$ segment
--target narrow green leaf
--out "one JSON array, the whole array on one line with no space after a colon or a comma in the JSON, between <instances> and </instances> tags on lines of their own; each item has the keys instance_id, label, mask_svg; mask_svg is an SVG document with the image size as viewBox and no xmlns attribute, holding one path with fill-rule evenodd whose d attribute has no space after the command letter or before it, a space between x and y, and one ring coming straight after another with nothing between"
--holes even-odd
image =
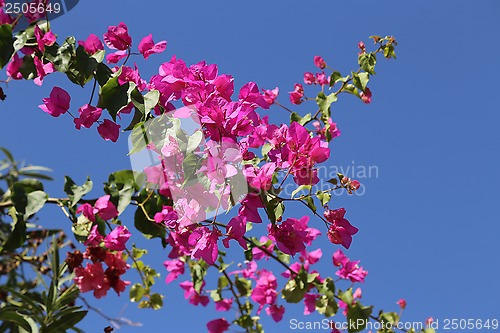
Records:
<instances>
[{"instance_id":1,"label":"narrow green leaf","mask_svg":"<svg viewBox=\"0 0 500 333\"><path fill-rule=\"evenodd\" d=\"M4 311L0 311L0 320L3 321L12 322L18 325L28 332L32 333L31 325L29 323L25 318L24 316L15 311L11 310L2 310Z\"/></svg>"}]
</instances>

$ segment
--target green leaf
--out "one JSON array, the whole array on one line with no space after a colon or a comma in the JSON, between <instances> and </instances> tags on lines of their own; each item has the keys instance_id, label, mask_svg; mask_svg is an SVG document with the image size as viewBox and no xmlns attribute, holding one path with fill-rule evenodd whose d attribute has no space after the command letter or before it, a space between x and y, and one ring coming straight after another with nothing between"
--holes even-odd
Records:
<instances>
[{"instance_id":1,"label":"green leaf","mask_svg":"<svg viewBox=\"0 0 500 333\"><path fill-rule=\"evenodd\" d=\"M128 154L129 156L135 153L137 153L145 149L150 142L148 136L144 122L139 122L139 123L135 125L130 136L132 148L130 150Z\"/></svg>"},{"instance_id":2,"label":"green leaf","mask_svg":"<svg viewBox=\"0 0 500 333\"><path fill-rule=\"evenodd\" d=\"M43 184L39 181L35 179L31 179L27 178L19 181L16 183L24 187L25 192L28 193L39 190L43 191L45 189L44 188Z\"/></svg>"},{"instance_id":3,"label":"green leaf","mask_svg":"<svg viewBox=\"0 0 500 333\"><path fill-rule=\"evenodd\" d=\"M34 79L37 75L37 71L36 67L34 63L34 58L30 56L24 56L23 58L23 62L19 70L25 80L30 80Z\"/></svg>"},{"instance_id":4,"label":"green leaf","mask_svg":"<svg viewBox=\"0 0 500 333\"><path fill-rule=\"evenodd\" d=\"M88 311L84 310L79 310L69 313L65 314L60 317L54 322L47 327L44 333L58 333L63 332L73 327L81 321L86 316Z\"/></svg>"},{"instance_id":5,"label":"green leaf","mask_svg":"<svg viewBox=\"0 0 500 333\"><path fill-rule=\"evenodd\" d=\"M15 164L15 160L11 152L7 149L3 147L0 147L0 150L4 153L11 164Z\"/></svg>"},{"instance_id":6,"label":"green leaf","mask_svg":"<svg viewBox=\"0 0 500 333\"><path fill-rule=\"evenodd\" d=\"M41 191L36 191L29 193L27 196L27 204L25 212L26 217L30 216L38 212L45 204L48 198L48 196L45 192Z\"/></svg>"},{"instance_id":7,"label":"green leaf","mask_svg":"<svg viewBox=\"0 0 500 333\"><path fill-rule=\"evenodd\" d=\"M163 296L157 293L155 293L151 295L150 300L151 305L150 307L154 310L158 310L162 308L163 304Z\"/></svg>"},{"instance_id":8,"label":"green leaf","mask_svg":"<svg viewBox=\"0 0 500 333\"><path fill-rule=\"evenodd\" d=\"M134 245L132 247L132 257L135 259L139 259L144 255L148 253L148 250L146 249L137 248L134 243Z\"/></svg>"},{"instance_id":9,"label":"green leaf","mask_svg":"<svg viewBox=\"0 0 500 333\"><path fill-rule=\"evenodd\" d=\"M348 304L352 304L353 302L353 297L352 288L350 288L344 292L341 292L339 289L339 297L344 303Z\"/></svg>"},{"instance_id":10,"label":"green leaf","mask_svg":"<svg viewBox=\"0 0 500 333\"><path fill-rule=\"evenodd\" d=\"M229 284L229 282L226 276L222 275L221 275L218 280L218 289L222 289L228 286Z\"/></svg>"},{"instance_id":11,"label":"green leaf","mask_svg":"<svg viewBox=\"0 0 500 333\"><path fill-rule=\"evenodd\" d=\"M23 176L42 179L47 180L52 180L52 177L50 177L42 173L43 172L52 172L52 170L48 168L36 165L29 165L29 166L19 169L18 173Z\"/></svg>"},{"instance_id":12,"label":"green leaf","mask_svg":"<svg viewBox=\"0 0 500 333\"><path fill-rule=\"evenodd\" d=\"M93 182L88 177L84 184L80 186L76 185L74 181L68 176L65 176L64 192L67 194L70 201L70 208L74 206L80 201L83 196L91 191L93 187Z\"/></svg>"},{"instance_id":13,"label":"green leaf","mask_svg":"<svg viewBox=\"0 0 500 333\"><path fill-rule=\"evenodd\" d=\"M307 197L303 199L307 204L310 209L314 212L316 212L317 209L314 203L314 199L310 196Z\"/></svg>"},{"instance_id":14,"label":"green leaf","mask_svg":"<svg viewBox=\"0 0 500 333\"><path fill-rule=\"evenodd\" d=\"M135 302L136 302L140 301L143 297L145 293L145 291L141 284L137 283L130 288L130 301Z\"/></svg>"},{"instance_id":15,"label":"green leaf","mask_svg":"<svg viewBox=\"0 0 500 333\"><path fill-rule=\"evenodd\" d=\"M203 138L203 134L202 132L198 130L190 136L189 137L186 152L186 154L189 154L199 147L200 143L201 143Z\"/></svg>"},{"instance_id":16,"label":"green leaf","mask_svg":"<svg viewBox=\"0 0 500 333\"><path fill-rule=\"evenodd\" d=\"M15 40L13 44L14 48L14 53L22 49L25 45L30 37L34 37L34 33L32 28L31 31L31 35L28 30L26 30L17 34L15 37Z\"/></svg>"},{"instance_id":17,"label":"green leaf","mask_svg":"<svg viewBox=\"0 0 500 333\"><path fill-rule=\"evenodd\" d=\"M148 220L141 208L142 207L138 207L135 213L134 224L137 230L141 232L145 238L149 238L148 239L157 237L162 239L166 237L166 232L164 228L160 225ZM145 208L150 215L154 216L154 212L155 213L162 210L149 202L153 200L148 200L148 203L145 204Z\"/></svg>"},{"instance_id":18,"label":"green leaf","mask_svg":"<svg viewBox=\"0 0 500 333\"><path fill-rule=\"evenodd\" d=\"M154 108L158 102L160 97L160 92L157 90L152 90L150 91L144 95L144 101L145 111L148 112Z\"/></svg>"},{"instance_id":19,"label":"green leaf","mask_svg":"<svg viewBox=\"0 0 500 333\"><path fill-rule=\"evenodd\" d=\"M304 117L301 117L298 113L294 112L293 112L290 117L291 122L296 122L300 124L300 125L304 125L309 122L311 121L312 117L311 113L306 114Z\"/></svg>"},{"instance_id":20,"label":"green leaf","mask_svg":"<svg viewBox=\"0 0 500 333\"><path fill-rule=\"evenodd\" d=\"M111 195L111 200L116 206L120 214L127 208L131 201L133 194L140 189L140 184L136 184L136 179L139 179L139 176L131 170L120 170L109 175L108 181L105 185L104 189L106 193Z\"/></svg>"},{"instance_id":21,"label":"green leaf","mask_svg":"<svg viewBox=\"0 0 500 333\"><path fill-rule=\"evenodd\" d=\"M200 293L204 283L204 279L206 272L206 270L198 263L191 268L193 283L193 287L196 292Z\"/></svg>"},{"instance_id":22,"label":"green leaf","mask_svg":"<svg viewBox=\"0 0 500 333\"><path fill-rule=\"evenodd\" d=\"M251 281L244 278L237 277L235 280L235 285L241 296L250 296L252 283Z\"/></svg>"},{"instance_id":23,"label":"green leaf","mask_svg":"<svg viewBox=\"0 0 500 333\"><path fill-rule=\"evenodd\" d=\"M60 308L68 305L71 303L73 303L78 296L80 292L77 286L78 285L73 284L62 293L60 295L57 299L55 304L55 308Z\"/></svg>"},{"instance_id":24,"label":"green leaf","mask_svg":"<svg viewBox=\"0 0 500 333\"><path fill-rule=\"evenodd\" d=\"M18 182L13 185L12 190L11 200L15 209L17 213L24 215L26 211L26 207L28 203L28 199L24 184L20 183L22 182Z\"/></svg>"},{"instance_id":25,"label":"green leaf","mask_svg":"<svg viewBox=\"0 0 500 333\"><path fill-rule=\"evenodd\" d=\"M134 114L133 118L130 123L123 131L129 131L133 130L136 125L142 122L144 116L142 112L136 107L134 107Z\"/></svg>"},{"instance_id":26,"label":"green leaf","mask_svg":"<svg viewBox=\"0 0 500 333\"><path fill-rule=\"evenodd\" d=\"M68 70L71 63L72 59L75 54L75 47L76 41L74 37L68 37L63 44L58 48L54 57L53 57L46 51L45 57L51 62L52 62L55 68L58 72L62 72L64 73Z\"/></svg>"},{"instance_id":27,"label":"green leaf","mask_svg":"<svg viewBox=\"0 0 500 333\"><path fill-rule=\"evenodd\" d=\"M100 62L98 63L96 70L95 77L98 83L101 87L105 85L109 80L112 77L113 73L111 69L106 65Z\"/></svg>"},{"instance_id":28,"label":"green leaf","mask_svg":"<svg viewBox=\"0 0 500 333\"><path fill-rule=\"evenodd\" d=\"M333 184L333 185L337 185L338 183L338 179L336 178L332 178L330 179L326 182Z\"/></svg>"},{"instance_id":29,"label":"green leaf","mask_svg":"<svg viewBox=\"0 0 500 333\"><path fill-rule=\"evenodd\" d=\"M384 326L389 328L389 324L388 326L387 323L394 324L399 321L399 316L397 313L393 312L387 312L385 313L381 313L379 316L380 320L382 323L386 323Z\"/></svg>"},{"instance_id":30,"label":"green leaf","mask_svg":"<svg viewBox=\"0 0 500 333\"><path fill-rule=\"evenodd\" d=\"M92 227L93 223L83 215L79 215L77 222L72 225L72 231L80 242L84 242L87 238L89 234Z\"/></svg>"},{"instance_id":31,"label":"green leaf","mask_svg":"<svg viewBox=\"0 0 500 333\"><path fill-rule=\"evenodd\" d=\"M337 101L337 97L335 93L332 93L326 96L323 92L319 92L317 96L316 101L321 111L322 115L328 118L330 117L330 108L331 104Z\"/></svg>"},{"instance_id":32,"label":"green leaf","mask_svg":"<svg viewBox=\"0 0 500 333\"><path fill-rule=\"evenodd\" d=\"M384 48L384 57L390 59L388 58L392 58L396 59L396 55L394 49L395 49L393 44L387 44Z\"/></svg>"},{"instance_id":33,"label":"green leaf","mask_svg":"<svg viewBox=\"0 0 500 333\"><path fill-rule=\"evenodd\" d=\"M328 318L333 316L337 313L338 307L337 303L336 303L334 298L330 298L325 295L321 295L316 301L315 305L318 312Z\"/></svg>"},{"instance_id":34,"label":"green leaf","mask_svg":"<svg viewBox=\"0 0 500 333\"><path fill-rule=\"evenodd\" d=\"M330 193L326 193L321 191L318 191L316 195L318 199L319 199L323 207L324 206L331 200L331 195Z\"/></svg>"},{"instance_id":35,"label":"green leaf","mask_svg":"<svg viewBox=\"0 0 500 333\"><path fill-rule=\"evenodd\" d=\"M359 92L357 88L352 84L348 84L344 87L343 91L347 92L359 98Z\"/></svg>"},{"instance_id":36,"label":"green leaf","mask_svg":"<svg viewBox=\"0 0 500 333\"><path fill-rule=\"evenodd\" d=\"M362 69L366 72L370 74L374 75L375 73L374 69L376 64L376 57L375 53L364 53L358 56L358 63L361 68Z\"/></svg>"},{"instance_id":37,"label":"green leaf","mask_svg":"<svg viewBox=\"0 0 500 333\"><path fill-rule=\"evenodd\" d=\"M146 109L144 103L144 97L138 89L137 88L132 91L131 90L130 98L136 109L140 111L143 115L144 114L146 113Z\"/></svg>"},{"instance_id":38,"label":"green leaf","mask_svg":"<svg viewBox=\"0 0 500 333\"><path fill-rule=\"evenodd\" d=\"M266 213L269 219L272 224L275 224L279 217L277 214L281 214L282 215L284 211L284 207L277 208L277 207L283 204L280 200L273 197L262 192L261 197L266 208Z\"/></svg>"},{"instance_id":39,"label":"green leaf","mask_svg":"<svg viewBox=\"0 0 500 333\"><path fill-rule=\"evenodd\" d=\"M308 277L308 273L301 267L301 271L291 280L287 283L282 293L285 300L289 303L298 303L303 299L309 288Z\"/></svg>"},{"instance_id":40,"label":"green leaf","mask_svg":"<svg viewBox=\"0 0 500 333\"><path fill-rule=\"evenodd\" d=\"M2 290L9 293L22 301L26 309L30 310L36 316L43 316L44 312L44 311L40 305L31 298L31 297L16 290L8 287L4 285L2 285L1 287L0 285L0 290Z\"/></svg>"},{"instance_id":41,"label":"green leaf","mask_svg":"<svg viewBox=\"0 0 500 333\"><path fill-rule=\"evenodd\" d=\"M0 311L0 320L3 321L12 322L18 325L28 332L32 333L31 325L29 323L25 318L24 316L13 310L2 310L4 311Z\"/></svg>"},{"instance_id":42,"label":"green leaf","mask_svg":"<svg viewBox=\"0 0 500 333\"><path fill-rule=\"evenodd\" d=\"M13 45L15 40L12 35L12 28L10 24L4 24L0 26L0 69L7 65L15 51Z\"/></svg>"},{"instance_id":43,"label":"green leaf","mask_svg":"<svg viewBox=\"0 0 500 333\"><path fill-rule=\"evenodd\" d=\"M183 185L184 185L191 181L198 178L196 174L200 167L199 163L201 163L201 159L194 154L192 153L186 156L182 163L185 179Z\"/></svg>"},{"instance_id":44,"label":"green leaf","mask_svg":"<svg viewBox=\"0 0 500 333\"><path fill-rule=\"evenodd\" d=\"M293 191L292 192L291 198L293 199L296 194L300 192L305 190L306 191L310 191L312 187L311 185L300 185L298 188Z\"/></svg>"},{"instance_id":45,"label":"green leaf","mask_svg":"<svg viewBox=\"0 0 500 333\"><path fill-rule=\"evenodd\" d=\"M100 94L100 99L98 105L98 107L107 109L110 115L115 122L116 120L117 114L120 110L128 105L131 101L131 95L134 90L137 86L132 82L128 82L122 85L118 84L118 77L116 76L109 79L106 84L102 86Z\"/></svg>"},{"instance_id":46,"label":"green leaf","mask_svg":"<svg viewBox=\"0 0 500 333\"><path fill-rule=\"evenodd\" d=\"M222 300L222 296L221 295L220 290L216 289L211 291L210 294L211 299L215 302L218 302Z\"/></svg>"},{"instance_id":47,"label":"green leaf","mask_svg":"<svg viewBox=\"0 0 500 333\"><path fill-rule=\"evenodd\" d=\"M367 307L362 305L357 301L353 306L349 306L347 314L348 326L348 332L351 333L362 332L360 331L364 330L370 318L373 308L373 306Z\"/></svg>"},{"instance_id":48,"label":"green leaf","mask_svg":"<svg viewBox=\"0 0 500 333\"><path fill-rule=\"evenodd\" d=\"M348 80L349 76L343 77L342 76L340 72L336 71L335 71L331 74L330 79L330 87L331 87L336 83L340 81L345 82Z\"/></svg>"},{"instance_id":49,"label":"green leaf","mask_svg":"<svg viewBox=\"0 0 500 333\"><path fill-rule=\"evenodd\" d=\"M79 46L76 50L76 56L72 58L71 62L66 72L66 74L70 80L70 81L83 87L84 85L92 79L95 71L98 65L98 61L92 57L84 50L83 46Z\"/></svg>"},{"instance_id":50,"label":"green leaf","mask_svg":"<svg viewBox=\"0 0 500 333\"><path fill-rule=\"evenodd\" d=\"M358 74L354 73L353 74L353 82L356 87L362 91L364 91L365 90L369 80L369 74L365 72L361 73Z\"/></svg>"}]
</instances>

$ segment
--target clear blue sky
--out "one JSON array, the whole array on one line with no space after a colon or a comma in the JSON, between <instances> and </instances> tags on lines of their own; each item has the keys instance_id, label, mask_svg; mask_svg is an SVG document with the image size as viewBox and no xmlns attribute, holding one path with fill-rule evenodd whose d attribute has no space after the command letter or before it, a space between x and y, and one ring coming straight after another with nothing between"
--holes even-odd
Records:
<instances>
[{"instance_id":1,"label":"clear blue sky","mask_svg":"<svg viewBox=\"0 0 500 333\"><path fill-rule=\"evenodd\" d=\"M72 11L53 22L54 29L62 35L73 34L82 40L90 33L102 34L108 26L126 22L136 44L151 31L155 41L167 39L167 53L152 56L141 68L145 78L155 72L159 64L176 54L188 63L204 60L218 64L221 72L235 75L237 88L248 81L256 81L260 87L281 89L281 101L286 101L294 83L301 82L303 71L313 71L312 57L321 54L330 65L344 72L356 68L357 42L373 34L394 35L399 43L396 61L381 60L370 86L374 96L372 105L365 105L348 95L334 106L333 116L343 134L334 142L331 166L377 166L379 176L363 180L367 192L362 196L336 197L331 207L346 207L348 220L360 229L348 254L361 262L369 272L363 295L364 302L380 308L396 310L395 302L403 296L409 304L402 319L424 321L429 315L442 321L446 318L499 318L500 276L499 252L500 180L498 83L500 19L500 3L496 1L358 1L354 2L322 1L272 1L108 1L84 0ZM69 174L80 184L88 174L99 184L108 172L129 167L125 137L117 144L103 143L95 129L76 131L69 116L54 119L37 108L42 98L48 96L51 86L62 84L61 76L53 75L40 88L29 82L13 82L7 91L8 100L0 104L0 146L7 146L19 159L53 168L56 179L48 188L52 195L60 195L64 175ZM159 283L157 290L166 292L165 307L159 311L139 311L130 303L123 315L145 325L141 328L123 328L120 332L204 332L206 320L219 317L212 307L196 308L184 302L179 286ZM268 332L291 332L288 322L292 317L301 320L321 320L320 316L303 317L303 305L292 306L281 323L273 324L264 313ZM127 301L126 296L91 303L116 317ZM325 256L318 266L322 271L333 270L330 259L335 247L325 241L320 241ZM92 313L81 327L90 332L101 332L106 322ZM46 222L56 226L68 225L62 214L51 208L45 210ZM75 86L70 89L74 106L85 104L90 93ZM167 253L157 248L151 258L159 268ZM273 119L285 121L286 113L278 109L272 109ZM288 216L301 215L300 209L291 209Z\"/></svg>"}]
</instances>

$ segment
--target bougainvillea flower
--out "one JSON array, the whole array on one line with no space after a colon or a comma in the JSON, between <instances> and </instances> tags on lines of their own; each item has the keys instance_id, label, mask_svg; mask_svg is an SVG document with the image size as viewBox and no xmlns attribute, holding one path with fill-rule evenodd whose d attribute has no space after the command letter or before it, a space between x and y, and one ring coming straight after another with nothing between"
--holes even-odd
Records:
<instances>
[{"instance_id":1,"label":"bougainvillea flower","mask_svg":"<svg viewBox=\"0 0 500 333\"><path fill-rule=\"evenodd\" d=\"M272 305L266 308L266 313L273 318L274 321L277 322L281 321L283 317L285 310L285 309L283 305L277 306L276 304L272 304Z\"/></svg>"},{"instance_id":2,"label":"bougainvillea flower","mask_svg":"<svg viewBox=\"0 0 500 333\"><path fill-rule=\"evenodd\" d=\"M106 56L106 60L108 63L112 63L114 64L119 62L119 61L127 56L127 52L125 51L116 51L118 52L111 53L107 55Z\"/></svg>"},{"instance_id":3,"label":"bougainvillea flower","mask_svg":"<svg viewBox=\"0 0 500 333\"><path fill-rule=\"evenodd\" d=\"M261 107L265 109L269 109L270 105L264 98L260 92L258 87L255 82L249 82L241 87L238 98L240 102L245 103L256 104Z\"/></svg>"},{"instance_id":4,"label":"bougainvillea flower","mask_svg":"<svg viewBox=\"0 0 500 333\"><path fill-rule=\"evenodd\" d=\"M89 247L92 246L98 246L101 242L103 240L103 236L99 233L97 225L94 225L91 230L88 236L87 235L87 239L84 243L84 245Z\"/></svg>"},{"instance_id":5,"label":"bougainvillea flower","mask_svg":"<svg viewBox=\"0 0 500 333\"><path fill-rule=\"evenodd\" d=\"M215 302L215 307L216 311L228 311L230 310L233 303L233 299L231 298L229 299L223 299L217 302Z\"/></svg>"},{"instance_id":6,"label":"bougainvillea flower","mask_svg":"<svg viewBox=\"0 0 500 333\"><path fill-rule=\"evenodd\" d=\"M330 78L326 76L324 72L321 72L316 74L315 83L322 86L327 85L329 84L329 80Z\"/></svg>"},{"instance_id":7,"label":"bougainvillea flower","mask_svg":"<svg viewBox=\"0 0 500 333\"><path fill-rule=\"evenodd\" d=\"M118 140L119 134L119 130L121 126L108 119L105 119L102 124L99 125L97 129L99 134L104 140L109 141L115 142Z\"/></svg>"},{"instance_id":8,"label":"bougainvillea flower","mask_svg":"<svg viewBox=\"0 0 500 333\"><path fill-rule=\"evenodd\" d=\"M277 290L276 292L277 284L277 280L273 273L264 269L259 272L259 278L257 279L257 283L251 294L251 299L260 305L257 312L258 315L266 304L270 305L275 303L277 296Z\"/></svg>"},{"instance_id":9,"label":"bougainvillea flower","mask_svg":"<svg viewBox=\"0 0 500 333\"><path fill-rule=\"evenodd\" d=\"M98 214L101 219L105 220L109 220L117 216L118 216L119 213L115 206L110 200L110 195L106 195L97 199L97 200L94 205L93 213Z\"/></svg>"},{"instance_id":10,"label":"bougainvillea flower","mask_svg":"<svg viewBox=\"0 0 500 333\"><path fill-rule=\"evenodd\" d=\"M343 207L335 210L326 210L324 214L326 220L331 222L328 232L328 237L331 242L335 244L340 244L348 249L352 242L352 235L356 234L358 231L357 227L352 226L348 220L344 218L346 211Z\"/></svg>"},{"instance_id":11,"label":"bougainvillea flower","mask_svg":"<svg viewBox=\"0 0 500 333\"><path fill-rule=\"evenodd\" d=\"M211 231L206 227L201 227L194 230L192 234L189 237L189 242L194 248L191 255L192 259L204 259L208 264L213 265L218 257L218 248L217 243L219 236L219 232L215 229Z\"/></svg>"},{"instance_id":12,"label":"bougainvillea flower","mask_svg":"<svg viewBox=\"0 0 500 333\"><path fill-rule=\"evenodd\" d=\"M350 261L341 250L337 250L333 255L332 258L334 265L341 268L335 274L343 279L348 279L352 282L364 282L364 279L368 273L368 272L363 269L364 268L359 266L359 261Z\"/></svg>"},{"instance_id":13,"label":"bougainvillea flower","mask_svg":"<svg viewBox=\"0 0 500 333\"><path fill-rule=\"evenodd\" d=\"M223 241L224 246L229 249L229 241L232 239L236 240L240 245L240 246L246 250L248 249L247 242L242 238L245 234L246 230L246 218L241 216L236 216L230 220L226 227L226 231L227 237Z\"/></svg>"},{"instance_id":14,"label":"bougainvillea flower","mask_svg":"<svg viewBox=\"0 0 500 333\"><path fill-rule=\"evenodd\" d=\"M303 86L300 84L296 84L294 85L294 89L293 91L289 93L290 101L293 104L297 105L301 104L303 100L301 99L304 97L304 93Z\"/></svg>"},{"instance_id":15,"label":"bougainvillea flower","mask_svg":"<svg viewBox=\"0 0 500 333\"><path fill-rule=\"evenodd\" d=\"M43 63L38 57L34 57L34 62L37 73L37 77L32 81L40 87L43 83L43 78L49 74L54 72L54 67L52 63L51 62Z\"/></svg>"},{"instance_id":16,"label":"bougainvillea flower","mask_svg":"<svg viewBox=\"0 0 500 333\"><path fill-rule=\"evenodd\" d=\"M207 326L209 333L221 333L225 332L229 329L230 325L225 318L221 318L220 319L216 319L209 322L208 322L206 326Z\"/></svg>"},{"instance_id":17,"label":"bougainvillea flower","mask_svg":"<svg viewBox=\"0 0 500 333\"><path fill-rule=\"evenodd\" d=\"M202 295L195 290L193 286L193 282L189 281L185 281L181 283L180 284L181 288L184 289L184 298L189 300L189 303L196 306L200 304L205 307L209 302L209 300L208 296ZM203 281L203 287L205 283Z\"/></svg>"},{"instance_id":18,"label":"bougainvillea flower","mask_svg":"<svg viewBox=\"0 0 500 333\"><path fill-rule=\"evenodd\" d=\"M48 98L44 98L41 100L45 103L39 106L44 112L48 113L54 117L58 117L62 114L66 113L69 109L70 105L70 95L63 89L59 87L55 86L52 90Z\"/></svg>"},{"instance_id":19,"label":"bougainvillea flower","mask_svg":"<svg viewBox=\"0 0 500 333\"><path fill-rule=\"evenodd\" d=\"M284 253L292 256L301 251L305 250L305 239L308 234L308 229L307 224L309 220L309 216L305 216L300 219L289 218L280 224L272 225L271 223L268 228L269 232L269 238L275 240L278 248Z\"/></svg>"},{"instance_id":20,"label":"bougainvillea flower","mask_svg":"<svg viewBox=\"0 0 500 333\"><path fill-rule=\"evenodd\" d=\"M45 46L52 46L56 41L56 36L51 32L53 31L49 31L45 33L42 31L38 25L35 25L34 32L37 42L38 47L43 54L45 50Z\"/></svg>"},{"instance_id":21,"label":"bougainvillea flower","mask_svg":"<svg viewBox=\"0 0 500 333\"><path fill-rule=\"evenodd\" d=\"M84 104L78 111L81 117L77 118L74 118L75 127L79 130L82 126L88 128L90 128L100 117L102 113L102 109L100 108L95 107L88 104Z\"/></svg>"},{"instance_id":22,"label":"bougainvillea flower","mask_svg":"<svg viewBox=\"0 0 500 333\"><path fill-rule=\"evenodd\" d=\"M263 90L263 96L266 102L270 105L272 105L275 101L278 96L279 92L279 88L277 87L271 90Z\"/></svg>"},{"instance_id":23,"label":"bougainvillea flower","mask_svg":"<svg viewBox=\"0 0 500 333\"><path fill-rule=\"evenodd\" d=\"M87 263L86 268L78 267L74 269L75 274L74 283L79 287L80 291L84 293L89 291L93 291L94 295L97 299L101 298L107 294L107 292L110 288L109 282L105 277L104 270L100 261L96 263Z\"/></svg>"},{"instance_id":24,"label":"bougainvillea flower","mask_svg":"<svg viewBox=\"0 0 500 333\"><path fill-rule=\"evenodd\" d=\"M11 15L4 12L3 8L0 8L0 25L8 24L12 24L15 20L15 18L11 16ZM0 7L2 7L1 5Z\"/></svg>"},{"instance_id":25,"label":"bougainvillea flower","mask_svg":"<svg viewBox=\"0 0 500 333\"><path fill-rule=\"evenodd\" d=\"M244 174L248 181L250 186L258 190L264 190L266 191L270 189L272 185L272 179L274 172L276 169L276 165L273 163L267 163L259 168L252 165L247 166L243 171Z\"/></svg>"},{"instance_id":26,"label":"bougainvillea flower","mask_svg":"<svg viewBox=\"0 0 500 333\"><path fill-rule=\"evenodd\" d=\"M107 31L103 37L106 44L110 49L125 50L131 46L132 42L132 38L128 33L128 29L126 25L122 22L115 26L109 26Z\"/></svg>"},{"instance_id":27,"label":"bougainvillea flower","mask_svg":"<svg viewBox=\"0 0 500 333\"><path fill-rule=\"evenodd\" d=\"M305 305L303 314L306 315L308 315L316 311L316 301L319 297L319 295L315 294L305 294L304 297L304 305Z\"/></svg>"},{"instance_id":28,"label":"bougainvillea flower","mask_svg":"<svg viewBox=\"0 0 500 333\"><path fill-rule=\"evenodd\" d=\"M78 44L83 47L86 52L90 55L93 55L99 51L103 50L104 46L102 42L97 35L91 33L85 41L78 41Z\"/></svg>"},{"instance_id":29,"label":"bougainvillea flower","mask_svg":"<svg viewBox=\"0 0 500 333\"><path fill-rule=\"evenodd\" d=\"M361 92L360 93L360 97L364 103L368 104L371 103L372 99L372 94L370 89L369 88L365 88L365 90Z\"/></svg>"},{"instance_id":30,"label":"bougainvillea flower","mask_svg":"<svg viewBox=\"0 0 500 333\"><path fill-rule=\"evenodd\" d=\"M274 244L269 238L265 236L261 236L260 240L258 241L262 244L262 248L266 249L267 253L263 251L263 250L257 247L253 247L252 250L253 259L256 260L260 260L264 258L267 260L269 258L269 254L268 253L273 253L274 248Z\"/></svg>"},{"instance_id":31,"label":"bougainvillea flower","mask_svg":"<svg viewBox=\"0 0 500 333\"><path fill-rule=\"evenodd\" d=\"M118 226L105 237L104 242L105 246L110 250L115 251L121 251L125 250L125 245L128 240L131 236L131 234L126 227L122 226Z\"/></svg>"},{"instance_id":32,"label":"bougainvillea flower","mask_svg":"<svg viewBox=\"0 0 500 333\"><path fill-rule=\"evenodd\" d=\"M362 269L364 268L359 266L359 261L349 261L340 269L335 274L344 279L348 279L352 282L364 282L365 277L369 273L366 271Z\"/></svg>"},{"instance_id":33,"label":"bougainvillea flower","mask_svg":"<svg viewBox=\"0 0 500 333\"><path fill-rule=\"evenodd\" d=\"M258 208L264 208L263 204L259 196L255 194L249 193L245 198L245 199L241 201L241 206L239 210L239 215L246 217L247 221L257 223L262 223L262 219L258 212Z\"/></svg>"},{"instance_id":34,"label":"bougainvillea flower","mask_svg":"<svg viewBox=\"0 0 500 333\"><path fill-rule=\"evenodd\" d=\"M179 277L177 276L184 274L185 270L185 266L184 262L178 259L173 259L175 260L165 260L163 264L169 273L166 278L165 281L167 285Z\"/></svg>"},{"instance_id":35,"label":"bougainvillea flower","mask_svg":"<svg viewBox=\"0 0 500 333\"><path fill-rule=\"evenodd\" d=\"M326 63L324 59L320 56L314 56L314 63L318 68L322 69L326 68Z\"/></svg>"},{"instance_id":36,"label":"bougainvillea flower","mask_svg":"<svg viewBox=\"0 0 500 333\"><path fill-rule=\"evenodd\" d=\"M7 75L13 79L18 80L23 79L22 73L19 71L23 63L23 59L19 57L20 56L16 53L15 53L12 59L7 66L6 71Z\"/></svg>"},{"instance_id":37,"label":"bougainvillea flower","mask_svg":"<svg viewBox=\"0 0 500 333\"><path fill-rule=\"evenodd\" d=\"M165 41L161 41L155 44L152 38L152 34L149 34L149 35L143 38L140 42L138 46L138 50L143 56L146 60L150 55L157 53L160 53L164 52L167 46L167 42Z\"/></svg>"},{"instance_id":38,"label":"bougainvillea flower","mask_svg":"<svg viewBox=\"0 0 500 333\"><path fill-rule=\"evenodd\" d=\"M154 219L156 223L163 224L170 228L175 228L178 223L178 217L177 213L173 208L172 206L162 206L162 211L155 214Z\"/></svg>"},{"instance_id":39,"label":"bougainvillea flower","mask_svg":"<svg viewBox=\"0 0 500 333\"><path fill-rule=\"evenodd\" d=\"M311 85L315 83L315 77L313 73L309 72L305 72L304 75L304 83L308 85Z\"/></svg>"}]
</instances>

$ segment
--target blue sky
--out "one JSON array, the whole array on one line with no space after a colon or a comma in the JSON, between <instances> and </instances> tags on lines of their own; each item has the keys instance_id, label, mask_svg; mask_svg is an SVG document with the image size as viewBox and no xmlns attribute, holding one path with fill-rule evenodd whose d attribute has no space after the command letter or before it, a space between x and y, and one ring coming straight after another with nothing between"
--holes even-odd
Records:
<instances>
[{"instance_id":1,"label":"blue sky","mask_svg":"<svg viewBox=\"0 0 500 333\"><path fill-rule=\"evenodd\" d=\"M90 33L103 34L109 26L125 21L136 43L152 31L155 41L168 40L167 52L140 63L143 77L153 74L161 63L175 54L189 63L205 60L219 65L220 72L235 75L237 87L254 80L263 88L281 88L281 102L286 102L295 82L301 82L303 71L314 71L312 56L321 54L330 65L344 73L356 68L357 43L371 35L394 35L399 43L396 60L378 60L377 74L370 82L374 102L367 106L350 96L344 96L333 108L333 117L343 134L333 142L331 166L376 166L378 174L362 181L366 187L365 195L335 197L330 207L346 207L348 220L360 229L348 254L362 263L369 273L364 289L363 301L380 309L397 310L396 301L403 296L409 303L402 320L423 321L431 315L441 323L447 318L500 319L497 302L500 297L500 267L498 263L500 199L499 112L497 92L500 47L498 43L500 3L496 1L415 1L411 2L383 1L374 2L292 1L287 2L193 1L172 2L158 1L108 1L84 0L71 11L53 22L54 29L63 37L68 34L84 40ZM47 78L41 89L30 82L13 82L6 91L8 99L0 105L0 145L9 148L19 159L53 168L56 181L47 187L52 196L61 195L63 175L70 175L80 184L89 174L98 186L110 171L129 168L125 136L118 144L103 143L95 129L76 131L70 117L52 118L36 107L55 84L69 86L58 74ZM167 293L164 309L156 312L136 310L134 303L127 306L122 315L144 324L142 328L124 327L120 332L142 332L146 330L181 333L205 331L205 321L221 316L211 308L195 308L184 301L179 287L158 282L158 290ZM282 323L275 324L264 317L268 332L292 332L288 320L295 318L300 321L321 320L319 316L304 317L301 306L291 306ZM128 300L124 297L91 302L111 316L118 316ZM319 241L325 255L318 267L322 272L333 272L330 259L335 248L326 241ZM108 324L94 313L80 326L90 332L99 332ZM74 106L86 103L90 92L75 86L70 88ZM52 225L63 226L68 224L57 210L47 207L45 215ZM167 254L154 244L150 261L160 268ZM274 121L286 121L287 113L276 108L269 111ZM286 212L298 218L302 211L297 207ZM311 111L300 107L302 114Z\"/></svg>"}]
</instances>

